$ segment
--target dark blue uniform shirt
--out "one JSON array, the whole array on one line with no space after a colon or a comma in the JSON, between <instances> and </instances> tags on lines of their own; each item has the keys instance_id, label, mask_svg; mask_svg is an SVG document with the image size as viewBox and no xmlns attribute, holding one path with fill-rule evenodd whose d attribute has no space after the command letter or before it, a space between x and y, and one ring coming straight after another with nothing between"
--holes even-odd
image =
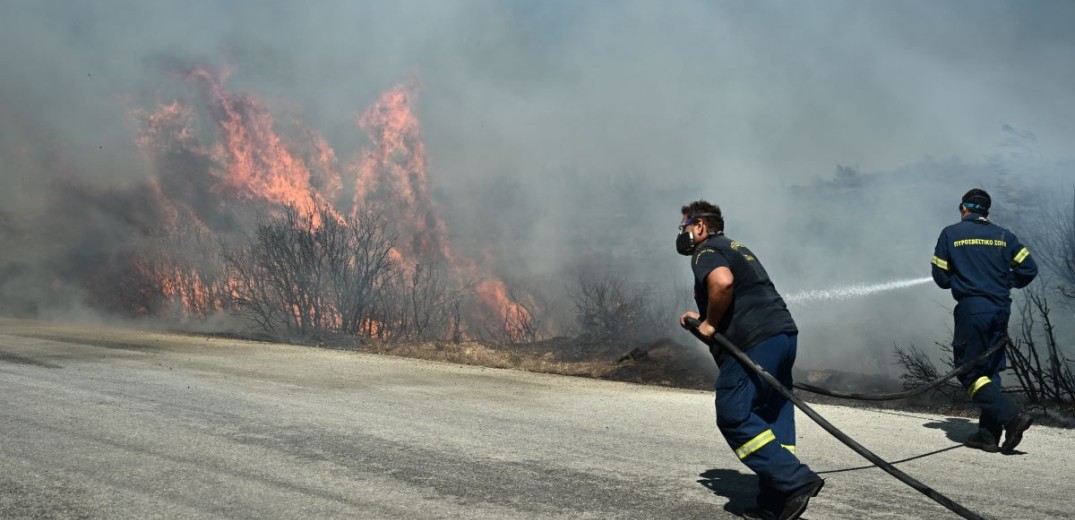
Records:
<instances>
[{"instance_id":1,"label":"dark blue uniform shirt","mask_svg":"<svg viewBox=\"0 0 1075 520\"><path fill-rule=\"evenodd\" d=\"M761 341L777 334L797 334L798 330L783 300L777 292L766 271L753 253L745 246L722 235L713 235L697 246L692 258L692 267L695 279L695 298L702 320L706 318L708 307L708 292L705 279L711 271L719 267L729 267L733 276L733 299L719 323L714 325L717 331L742 350L747 350Z\"/></svg>"},{"instance_id":2,"label":"dark blue uniform shirt","mask_svg":"<svg viewBox=\"0 0 1075 520\"><path fill-rule=\"evenodd\" d=\"M943 229L938 239L932 261L932 276L937 285L944 289L951 288L953 297L959 302L968 297L980 297L988 299L998 306L1011 307L1010 288L1024 288L1037 275L1037 267L1029 252L1012 232L991 222L980 214L970 213L959 222Z\"/></svg>"}]
</instances>

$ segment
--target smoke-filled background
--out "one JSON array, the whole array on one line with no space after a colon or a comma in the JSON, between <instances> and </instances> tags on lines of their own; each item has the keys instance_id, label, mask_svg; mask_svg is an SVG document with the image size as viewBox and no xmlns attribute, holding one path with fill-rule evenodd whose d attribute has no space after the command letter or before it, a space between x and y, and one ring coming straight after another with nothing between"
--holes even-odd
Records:
<instances>
[{"instance_id":1,"label":"smoke-filled background","mask_svg":"<svg viewBox=\"0 0 1075 520\"><path fill-rule=\"evenodd\" d=\"M1075 5L1068 2L660 2L496 1L312 2L65 2L8 0L0 26L0 241L0 296L6 313L37 316L154 314L154 295L198 300L177 287L187 281L176 269L198 262L205 241L247 232L252 223L286 202L308 211L323 205L344 216L380 199L416 251L427 247L460 266L486 296L524 305L538 317L545 337L570 332L578 281L616 275L673 314L691 307L689 266L672 248L680 205L702 197L723 206L728 235L752 247L792 307L801 331L800 365L888 372L893 345L930 346L950 335L951 296L928 283L844 298L792 297L822 290L929 277L929 259L940 228L956 221L959 196L973 186L993 193L995 221L1021 233L1041 210L1070 211L1075 134ZM145 278L163 275L160 287L146 287Z\"/></svg>"}]
</instances>

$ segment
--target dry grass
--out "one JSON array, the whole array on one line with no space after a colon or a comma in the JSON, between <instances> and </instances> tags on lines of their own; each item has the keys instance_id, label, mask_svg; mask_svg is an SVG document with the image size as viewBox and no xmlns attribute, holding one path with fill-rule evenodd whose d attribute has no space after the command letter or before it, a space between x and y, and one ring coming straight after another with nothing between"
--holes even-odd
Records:
<instances>
[{"instance_id":1,"label":"dry grass","mask_svg":"<svg viewBox=\"0 0 1075 520\"><path fill-rule=\"evenodd\" d=\"M605 363L597 361L562 361L552 352L543 353L528 351L524 346L495 348L491 346L475 342L427 342L423 343L380 343L365 345L359 349L364 352L488 367L493 368L506 368L537 372L575 376L596 377L601 373Z\"/></svg>"},{"instance_id":2,"label":"dry grass","mask_svg":"<svg viewBox=\"0 0 1075 520\"><path fill-rule=\"evenodd\" d=\"M665 340L639 346L617 348L613 346L579 345L566 338L525 345L497 346L474 342L374 343L364 345L358 349L364 352L496 368L504 368L543 373L623 381L636 383L689 388L710 389L717 369L709 354ZM620 360L629 352L634 352L633 358Z\"/></svg>"}]
</instances>

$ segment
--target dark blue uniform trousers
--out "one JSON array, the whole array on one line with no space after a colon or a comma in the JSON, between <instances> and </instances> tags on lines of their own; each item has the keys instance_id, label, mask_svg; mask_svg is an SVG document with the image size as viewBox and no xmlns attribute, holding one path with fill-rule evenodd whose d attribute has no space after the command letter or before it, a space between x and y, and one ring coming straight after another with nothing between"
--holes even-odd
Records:
<instances>
[{"instance_id":1,"label":"dark blue uniform trousers","mask_svg":"<svg viewBox=\"0 0 1075 520\"><path fill-rule=\"evenodd\" d=\"M818 476L798 460L794 452L796 443L793 404L749 368L744 366L733 356L725 354L720 364L716 385L716 403L717 426L730 446L744 463L759 476L760 490L758 501L760 507L779 510L787 496L792 496L817 480ZM792 388L792 371L797 349L797 336L781 334L766 339L749 349L745 354L788 388Z\"/></svg>"},{"instance_id":2,"label":"dark blue uniform trousers","mask_svg":"<svg viewBox=\"0 0 1075 520\"><path fill-rule=\"evenodd\" d=\"M953 351L956 366L960 366L980 355L1003 337L1007 332L1010 311L1007 306L1000 306L985 298L967 296L957 304L954 313L954 328ZM1000 372L1006 368L1006 352L1002 350L960 377L960 381L980 410L979 429L989 433L998 441L1004 425L1018 414L1019 408L1015 401L1002 393Z\"/></svg>"}]
</instances>

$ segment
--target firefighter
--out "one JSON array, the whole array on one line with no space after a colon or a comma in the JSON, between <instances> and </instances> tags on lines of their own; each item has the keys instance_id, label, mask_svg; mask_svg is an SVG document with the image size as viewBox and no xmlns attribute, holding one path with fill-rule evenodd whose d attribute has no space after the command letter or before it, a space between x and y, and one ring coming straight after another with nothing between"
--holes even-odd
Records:
<instances>
[{"instance_id":1,"label":"firefighter","mask_svg":"<svg viewBox=\"0 0 1075 520\"><path fill-rule=\"evenodd\" d=\"M719 331L787 388L792 388L792 368L795 361L798 331L790 313L755 254L741 243L724 236L724 221L719 207L701 199L683 207L677 246L677 253L690 257L695 280L694 289L698 312L687 311L680 318L681 327L688 328L688 318L702 320L696 332L706 341ZM720 372L716 381L716 420L719 430L738 458L759 476L758 508L747 512L751 518L798 519L807 507L810 498L818 494L825 481L796 458L794 405L733 356L714 353Z\"/></svg>"},{"instance_id":2,"label":"firefighter","mask_svg":"<svg viewBox=\"0 0 1075 520\"><path fill-rule=\"evenodd\" d=\"M975 188L965 193L959 206L961 221L943 229L938 239L932 261L932 277L940 288L949 289L957 302L954 312L954 338L952 344L955 364L959 366L978 356L1007 334L1011 303L1010 288L1024 288L1036 277L1037 267L1029 251L1012 232L988 220L991 198L985 190ZM964 445L990 452L1012 452L1034 420L1023 412L1013 399L1003 394L999 372L1006 368L1006 352L1002 349L961 377L960 381L980 410L979 429L968 437ZM999 444L1002 431L1004 435L1003 444Z\"/></svg>"}]
</instances>

